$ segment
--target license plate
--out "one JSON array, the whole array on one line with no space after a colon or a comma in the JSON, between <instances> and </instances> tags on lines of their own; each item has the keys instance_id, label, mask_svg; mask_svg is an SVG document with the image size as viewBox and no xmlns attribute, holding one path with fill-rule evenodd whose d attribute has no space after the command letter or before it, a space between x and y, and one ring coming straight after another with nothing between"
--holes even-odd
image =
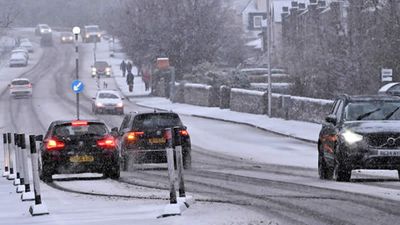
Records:
<instances>
[{"instance_id":1,"label":"license plate","mask_svg":"<svg viewBox=\"0 0 400 225\"><path fill-rule=\"evenodd\" d=\"M166 139L164 138L150 138L149 141L151 144L161 144L166 143Z\"/></svg>"},{"instance_id":2,"label":"license plate","mask_svg":"<svg viewBox=\"0 0 400 225\"><path fill-rule=\"evenodd\" d=\"M86 162L90 162L94 161L94 157L92 156L85 155L81 156L78 155L70 157L69 161L75 163Z\"/></svg>"},{"instance_id":3,"label":"license plate","mask_svg":"<svg viewBox=\"0 0 400 225\"><path fill-rule=\"evenodd\" d=\"M379 156L396 156L400 157L400 150L379 150L378 153Z\"/></svg>"}]
</instances>

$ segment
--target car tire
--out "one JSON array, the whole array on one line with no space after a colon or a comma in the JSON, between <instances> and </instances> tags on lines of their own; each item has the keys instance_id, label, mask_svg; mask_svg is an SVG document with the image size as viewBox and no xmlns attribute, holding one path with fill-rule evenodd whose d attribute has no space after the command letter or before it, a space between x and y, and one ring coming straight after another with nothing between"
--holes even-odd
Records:
<instances>
[{"instance_id":1,"label":"car tire","mask_svg":"<svg viewBox=\"0 0 400 225\"><path fill-rule=\"evenodd\" d=\"M339 182L349 182L351 178L351 169L350 169L340 160L336 160L335 163L333 174L334 180L338 181Z\"/></svg>"},{"instance_id":2,"label":"car tire","mask_svg":"<svg viewBox=\"0 0 400 225\"><path fill-rule=\"evenodd\" d=\"M324 158L322 154L320 153L319 152L318 163L318 170L319 178L323 180L328 180L332 179L333 175L333 173L332 169L328 167Z\"/></svg>"},{"instance_id":3,"label":"car tire","mask_svg":"<svg viewBox=\"0 0 400 225\"><path fill-rule=\"evenodd\" d=\"M39 166L39 176L42 181L47 183L51 183L53 181L52 177L53 173L53 169L49 167L45 164L42 164L42 166Z\"/></svg>"},{"instance_id":4,"label":"car tire","mask_svg":"<svg viewBox=\"0 0 400 225\"><path fill-rule=\"evenodd\" d=\"M120 178L120 165L118 164L113 166L112 165L111 169L105 172L104 173L105 177L112 179L117 180Z\"/></svg>"}]
</instances>

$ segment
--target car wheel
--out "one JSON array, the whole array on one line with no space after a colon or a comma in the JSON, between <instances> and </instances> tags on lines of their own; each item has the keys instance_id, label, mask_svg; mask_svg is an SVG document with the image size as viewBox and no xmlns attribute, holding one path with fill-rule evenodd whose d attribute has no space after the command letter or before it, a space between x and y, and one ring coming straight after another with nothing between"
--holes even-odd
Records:
<instances>
[{"instance_id":1,"label":"car wheel","mask_svg":"<svg viewBox=\"0 0 400 225\"><path fill-rule=\"evenodd\" d=\"M39 176L41 180L47 183L51 183L53 181L52 177L53 173L53 169L49 167L45 164L42 164L42 166L39 166ZM39 165L41 165L40 163Z\"/></svg>"},{"instance_id":2,"label":"car wheel","mask_svg":"<svg viewBox=\"0 0 400 225\"><path fill-rule=\"evenodd\" d=\"M340 160L336 160L335 163L333 174L334 180L341 182L349 182L351 178L351 169L347 168L345 164Z\"/></svg>"},{"instance_id":3,"label":"car wheel","mask_svg":"<svg viewBox=\"0 0 400 225\"><path fill-rule=\"evenodd\" d=\"M112 179L117 180L120 178L120 167L118 164L113 166L112 165L111 169L105 172L104 173L105 177Z\"/></svg>"},{"instance_id":4,"label":"car wheel","mask_svg":"<svg viewBox=\"0 0 400 225\"><path fill-rule=\"evenodd\" d=\"M184 155L183 158L183 167L186 171L187 170L192 168L192 163L191 154L190 152L186 152L188 153Z\"/></svg>"}]
</instances>

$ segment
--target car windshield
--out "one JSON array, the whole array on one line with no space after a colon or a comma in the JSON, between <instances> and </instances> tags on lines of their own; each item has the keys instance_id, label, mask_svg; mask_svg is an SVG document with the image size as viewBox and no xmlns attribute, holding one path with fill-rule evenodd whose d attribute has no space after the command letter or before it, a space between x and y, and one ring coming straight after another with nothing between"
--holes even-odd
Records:
<instances>
[{"instance_id":1,"label":"car windshield","mask_svg":"<svg viewBox=\"0 0 400 225\"><path fill-rule=\"evenodd\" d=\"M400 110L399 112L400 105L400 101L373 101L369 102L353 102L348 104L345 108L345 121L370 120L400 120Z\"/></svg>"},{"instance_id":2,"label":"car windshield","mask_svg":"<svg viewBox=\"0 0 400 225\"><path fill-rule=\"evenodd\" d=\"M181 120L177 114L164 114L160 113L162 114L145 114L136 116L134 121L133 124L133 128L143 129L160 128L165 128L177 126L181 126L182 124Z\"/></svg>"},{"instance_id":3,"label":"car windshield","mask_svg":"<svg viewBox=\"0 0 400 225\"><path fill-rule=\"evenodd\" d=\"M73 126L70 124L64 124L55 126L53 133L53 135L59 136L60 137L64 137L78 135L76 136L83 135L93 135L102 136L108 133L108 129L107 128L104 124L96 123L88 123L88 125L84 126Z\"/></svg>"},{"instance_id":4,"label":"car windshield","mask_svg":"<svg viewBox=\"0 0 400 225\"><path fill-rule=\"evenodd\" d=\"M27 80L15 80L10 84L15 85L28 85L30 82Z\"/></svg>"},{"instance_id":5,"label":"car windshield","mask_svg":"<svg viewBox=\"0 0 400 225\"><path fill-rule=\"evenodd\" d=\"M94 66L97 68L104 68L108 66L108 63L103 61L97 61Z\"/></svg>"},{"instance_id":6,"label":"car windshield","mask_svg":"<svg viewBox=\"0 0 400 225\"><path fill-rule=\"evenodd\" d=\"M113 93L100 93L99 96L100 99L108 99L106 98L111 99L119 99L118 95L117 95Z\"/></svg>"},{"instance_id":7,"label":"car windshield","mask_svg":"<svg viewBox=\"0 0 400 225\"><path fill-rule=\"evenodd\" d=\"M89 32L98 32L99 30L100 29L96 26L89 26L91 27L86 27L86 31Z\"/></svg>"}]
</instances>

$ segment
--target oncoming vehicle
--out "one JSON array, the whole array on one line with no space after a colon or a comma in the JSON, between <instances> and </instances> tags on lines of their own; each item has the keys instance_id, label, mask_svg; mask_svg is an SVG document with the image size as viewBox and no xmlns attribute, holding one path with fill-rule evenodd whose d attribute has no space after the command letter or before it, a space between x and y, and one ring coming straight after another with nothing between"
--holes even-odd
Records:
<instances>
[{"instance_id":1,"label":"oncoming vehicle","mask_svg":"<svg viewBox=\"0 0 400 225\"><path fill-rule=\"evenodd\" d=\"M88 26L84 26L84 28L82 32L82 40L84 43L93 42L100 42L101 40L101 35L100 30L98 25L86 25Z\"/></svg>"},{"instance_id":2,"label":"oncoming vehicle","mask_svg":"<svg viewBox=\"0 0 400 225\"><path fill-rule=\"evenodd\" d=\"M96 93L96 97L93 97L94 101L92 105L92 110L95 114L100 113L110 112L118 114L124 114L124 110L123 97L121 97L118 91L110 90L101 90Z\"/></svg>"},{"instance_id":3,"label":"oncoming vehicle","mask_svg":"<svg viewBox=\"0 0 400 225\"><path fill-rule=\"evenodd\" d=\"M191 143L189 134L186 128L177 114L172 112L150 112L148 113L130 113L125 116L119 129L115 128L112 130L118 130L119 136L119 142L123 159L123 169L127 170L130 164L137 163L166 163L166 154L167 140L165 136L165 129L168 128L179 127L182 143L183 165L185 169L191 168Z\"/></svg>"},{"instance_id":4,"label":"oncoming vehicle","mask_svg":"<svg viewBox=\"0 0 400 225\"><path fill-rule=\"evenodd\" d=\"M62 32L60 35L60 42L63 43L73 43L74 41L74 34L71 32Z\"/></svg>"},{"instance_id":5,"label":"oncoming vehicle","mask_svg":"<svg viewBox=\"0 0 400 225\"><path fill-rule=\"evenodd\" d=\"M96 61L91 67L91 69L92 77L101 76L99 75L106 76L111 76L112 72L111 65L110 65L105 61Z\"/></svg>"},{"instance_id":6,"label":"oncoming vehicle","mask_svg":"<svg viewBox=\"0 0 400 225\"><path fill-rule=\"evenodd\" d=\"M70 121L55 121L51 123L40 147L40 166L39 171L41 179L46 182L52 182L52 174L77 173L94 172L99 173L103 173L106 178L118 179L120 175L120 158L116 143L116 139L110 133L106 125L102 122L95 120L72 120Z\"/></svg>"},{"instance_id":7,"label":"oncoming vehicle","mask_svg":"<svg viewBox=\"0 0 400 225\"><path fill-rule=\"evenodd\" d=\"M50 27L46 24L38 24L35 29L35 35L38 36L42 35L43 34L51 33L52 31Z\"/></svg>"},{"instance_id":8,"label":"oncoming vehicle","mask_svg":"<svg viewBox=\"0 0 400 225\"><path fill-rule=\"evenodd\" d=\"M32 83L26 78L16 78L18 79L13 79L11 83L9 85L9 89L10 95L14 97L27 96L32 96Z\"/></svg>"},{"instance_id":9,"label":"oncoming vehicle","mask_svg":"<svg viewBox=\"0 0 400 225\"><path fill-rule=\"evenodd\" d=\"M394 96L347 96L346 95L338 98L335 102L330 115L326 118L326 122L323 126L319 136L318 147L318 168L320 179L333 179L348 182L351 177L351 171L355 169L384 169L397 170L400 176L400 97Z\"/></svg>"}]
</instances>

